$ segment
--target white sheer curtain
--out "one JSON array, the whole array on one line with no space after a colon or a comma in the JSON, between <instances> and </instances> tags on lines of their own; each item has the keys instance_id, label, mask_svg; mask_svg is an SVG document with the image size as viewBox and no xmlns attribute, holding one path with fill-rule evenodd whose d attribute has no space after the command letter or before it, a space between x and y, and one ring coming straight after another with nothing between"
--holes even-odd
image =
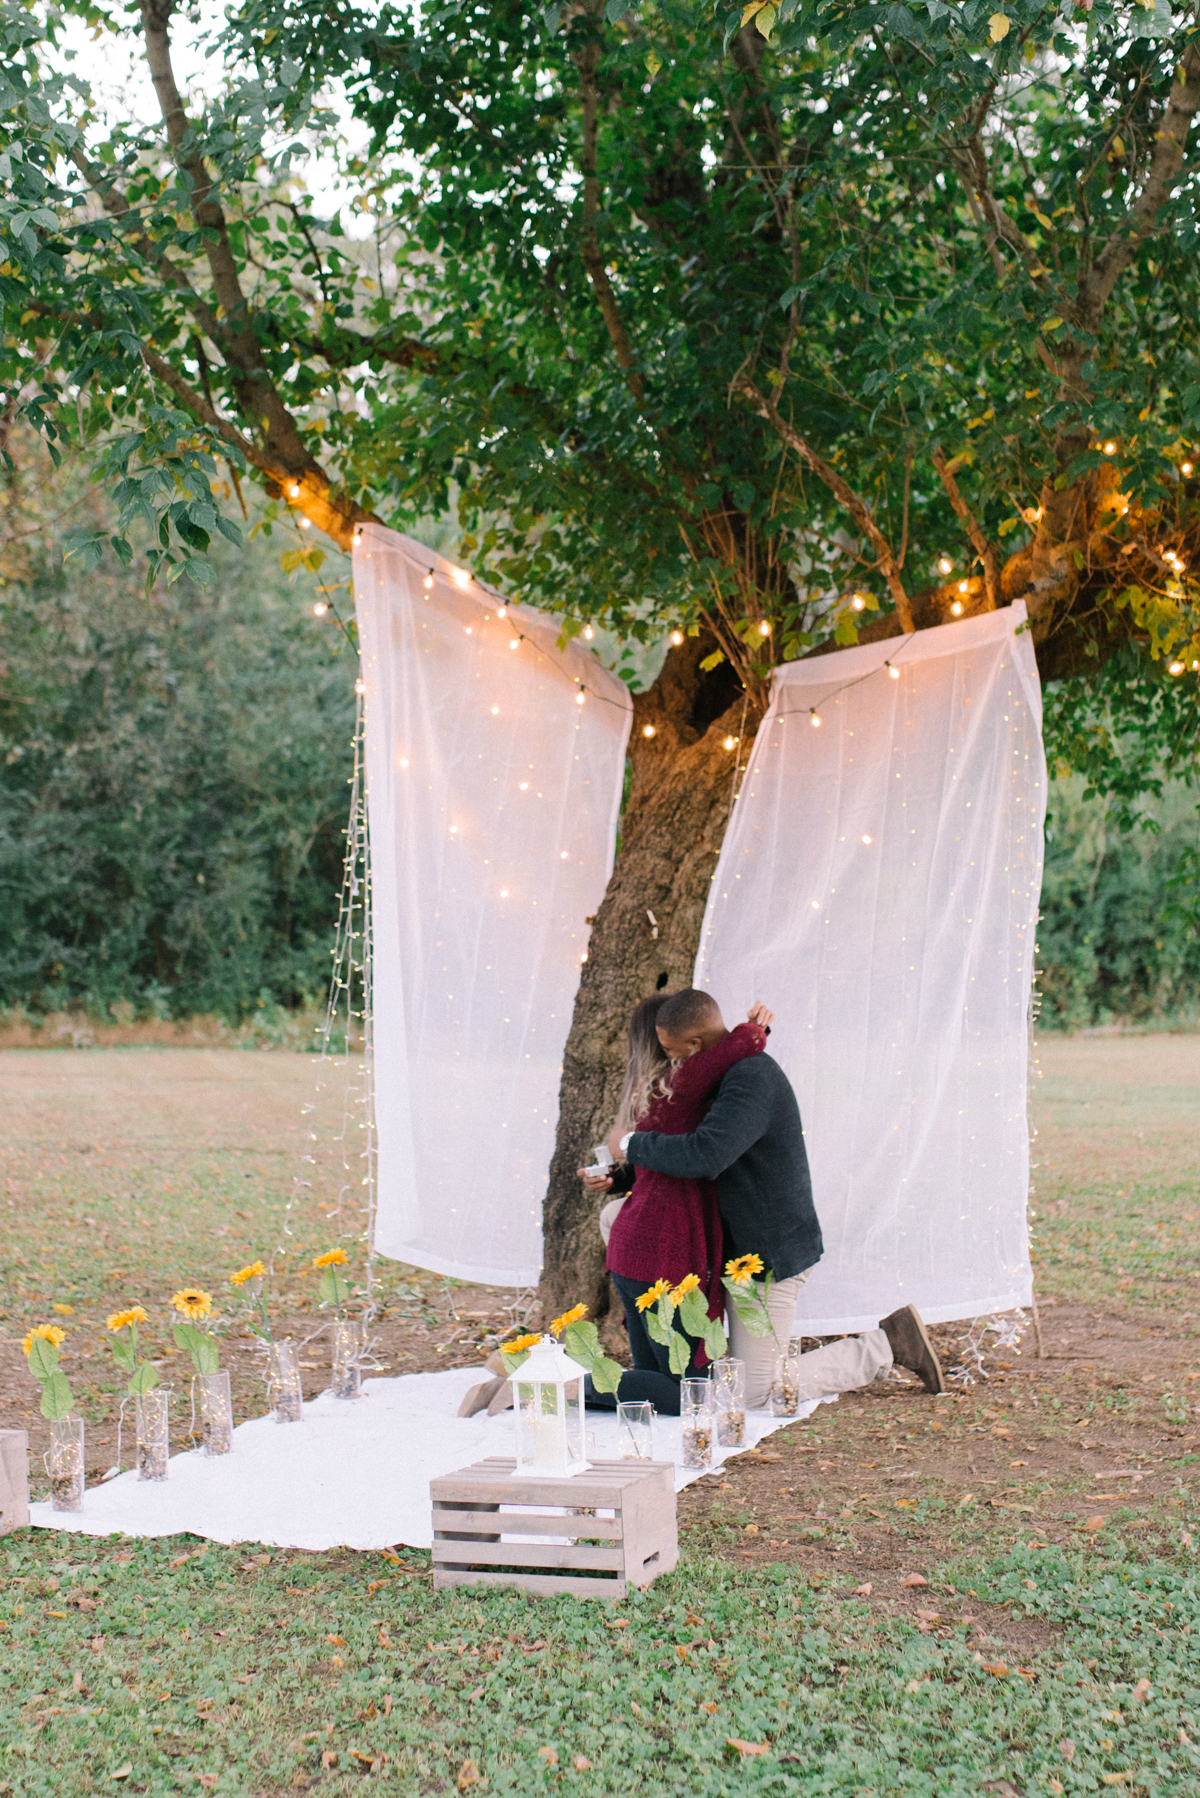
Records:
<instances>
[{"instance_id":1,"label":"white sheer curtain","mask_svg":"<svg viewBox=\"0 0 1200 1798\"><path fill-rule=\"evenodd\" d=\"M704 924L696 977L735 1016L759 996L779 1013L770 1048L792 1080L801 1108L826 1254L803 1290L796 1323L807 1334L829 1334L869 1327L901 1303L914 1302L930 1322L962 1318L1022 1305L1032 1296L1026 1220L1029 1157L1026 1103L1028 1013L1041 876L1045 787L1039 676L1022 606L781 668L722 849Z\"/></svg>"},{"instance_id":2,"label":"white sheer curtain","mask_svg":"<svg viewBox=\"0 0 1200 1798\"><path fill-rule=\"evenodd\" d=\"M444 559L394 532L371 525L355 550L354 571L366 704L368 799L373 879L376 1100L379 1151L376 1247L389 1256L458 1277L502 1284L534 1282L541 1267L541 1209L555 1133L561 1061L589 932L610 875L632 709L628 692L579 641L559 651L555 622L521 607L508 607Z\"/></svg>"}]
</instances>

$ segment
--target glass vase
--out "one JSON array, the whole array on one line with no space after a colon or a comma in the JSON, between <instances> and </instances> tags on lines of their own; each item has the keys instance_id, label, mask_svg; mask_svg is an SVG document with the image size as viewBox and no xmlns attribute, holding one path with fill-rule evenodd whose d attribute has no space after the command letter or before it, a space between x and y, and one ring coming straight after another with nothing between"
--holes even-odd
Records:
<instances>
[{"instance_id":1,"label":"glass vase","mask_svg":"<svg viewBox=\"0 0 1200 1798\"><path fill-rule=\"evenodd\" d=\"M284 1339L272 1344L270 1356L271 1377L269 1384L269 1396L277 1422L299 1422L303 1416L303 1395L294 1342Z\"/></svg>"},{"instance_id":2,"label":"glass vase","mask_svg":"<svg viewBox=\"0 0 1200 1798\"><path fill-rule=\"evenodd\" d=\"M800 1371L801 1343L799 1338L791 1338L786 1350L778 1357L771 1392L771 1409L774 1416L796 1416L800 1401Z\"/></svg>"},{"instance_id":3,"label":"glass vase","mask_svg":"<svg viewBox=\"0 0 1200 1798\"><path fill-rule=\"evenodd\" d=\"M717 1446L725 1448L742 1448L745 1443L745 1364L740 1358L722 1357L714 1362L712 1376L714 1395Z\"/></svg>"},{"instance_id":4,"label":"glass vase","mask_svg":"<svg viewBox=\"0 0 1200 1798\"><path fill-rule=\"evenodd\" d=\"M648 1401L618 1401L617 1408L620 1459L631 1460L653 1460L653 1430L654 1406Z\"/></svg>"},{"instance_id":5,"label":"glass vase","mask_svg":"<svg viewBox=\"0 0 1200 1798\"><path fill-rule=\"evenodd\" d=\"M712 1465L714 1441L713 1385L710 1380L685 1379L681 1381L680 1396L682 1431L682 1466L689 1470L708 1470Z\"/></svg>"},{"instance_id":6,"label":"glass vase","mask_svg":"<svg viewBox=\"0 0 1200 1798\"><path fill-rule=\"evenodd\" d=\"M200 1389L203 1445L205 1453L210 1456L223 1455L231 1452L233 1427L229 1371L221 1370L214 1373L197 1375Z\"/></svg>"},{"instance_id":7,"label":"glass vase","mask_svg":"<svg viewBox=\"0 0 1200 1798\"><path fill-rule=\"evenodd\" d=\"M82 1507L84 1484L84 1424L82 1418L70 1418L51 1420L51 1442L49 1457L52 1509L61 1512L78 1512Z\"/></svg>"},{"instance_id":8,"label":"glass vase","mask_svg":"<svg viewBox=\"0 0 1200 1798\"><path fill-rule=\"evenodd\" d=\"M169 1393L160 1388L137 1396L136 1407L137 1467L139 1480L164 1481L168 1475L169 1449Z\"/></svg>"},{"instance_id":9,"label":"glass vase","mask_svg":"<svg viewBox=\"0 0 1200 1798\"><path fill-rule=\"evenodd\" d=\"M337 1320L333 1327L333 1367L332 1390L334 1397L341 1399L352 1399L360 1396L362 1340L361 1324L356 1320Z\"/></svg>"}]
</instances>

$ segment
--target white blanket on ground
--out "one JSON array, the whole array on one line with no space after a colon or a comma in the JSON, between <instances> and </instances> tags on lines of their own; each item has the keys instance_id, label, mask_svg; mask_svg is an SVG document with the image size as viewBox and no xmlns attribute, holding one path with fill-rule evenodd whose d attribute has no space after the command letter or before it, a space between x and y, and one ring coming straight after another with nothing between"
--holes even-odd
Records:
<instances>
[{"instance_id":1,"label":"white blanket on ground","mask_svg":"<svg viewBox=\"0 0 1200 1798\"><path fill-rule=\"evenodd\" d=\"M454 1415L465 1394L481 1378L478 1368L369 1380L359 1401L338 1401L327 1392L305 1405L301 1424L279 1424L269 1415L237 1427L232 1453L213 1459L196 1450L172 1457L166 1482L140 1482L133 1470L86 1492L81 1513L58 1513L46 1502L30 1506L34 1526L100 1535L159 1536L188 1533L224 1543L255 1542L315 1551L344 1546L365 1551L401 1544L424 1549L432 1544L429 1481L489 1456L515 1453L513 1413L461 1419ZM676 1460L676 1490L702 1476L678 1467L682 1429L678 1418L659 1418L655 1425L655 1458ZM587 1413L597 1459L617 1458L619 1452L615 1414ZM746 1416L746 1447L751 1447L788 1421L753 1411ZM800 1415L809 1416L819 1400L802 1405Z\"/></svg>"}]
</instances>

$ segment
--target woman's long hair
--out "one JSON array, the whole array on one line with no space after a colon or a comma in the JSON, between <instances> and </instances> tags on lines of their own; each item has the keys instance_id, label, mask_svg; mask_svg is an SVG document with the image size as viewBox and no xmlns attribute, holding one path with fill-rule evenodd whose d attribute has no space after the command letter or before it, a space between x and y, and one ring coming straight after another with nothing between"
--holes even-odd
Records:
<instances>
[{"instance_id":1,"label":"woman's long hair","mask_svg":"<svg viewBox=\"0 0 1200 1798\"><path fill-rule=\"evenodd\" d=\"M615 1127L623 1134L633 1130L655 1101L669 1093L669 1080L672 1065L658 1038L655 1025L658 1013L669 995L662 993L644 999L634 1011L630 1022L628 1064L615 1119Z\"/></svg>"}]
</instances>

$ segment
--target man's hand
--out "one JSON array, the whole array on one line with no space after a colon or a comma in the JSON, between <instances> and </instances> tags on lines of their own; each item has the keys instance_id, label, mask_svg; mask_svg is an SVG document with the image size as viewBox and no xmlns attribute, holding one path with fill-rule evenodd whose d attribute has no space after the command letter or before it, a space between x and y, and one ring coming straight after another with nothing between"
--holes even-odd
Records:
<instances>
[{"instance_id":1,"label":"man's hand","mask_svg":"<svg viewBox=\"0 0 1200 1798\"><path fill-rule=\"evenodd\" d=\"M748 1014L748 1022L761 1025L765 1029L769 1029L774 1020L774 1013L769 1010L762 1001L757 1001L751 1008Z\"/></svg>"},{"instance_id":2,"label":"man's hand","mask_svg":"<svg viewBox=\"0 0 1200 1798\"><path fill-rule=\"evenodd\" d=\"M618 1126L614 1126L606 1139L606 1143L614 1162L624 1162L625 1158L620 1149L620 1140L625 1133Z\"/></svg>"},{"instance_id":3,"label":"man's hand","mask_svg":"<svg viewBox=\"0 0 1200 1798\"><path fill-rule=\"evenodd\" d=\"M611 1177L607 1175L599 1176L592 1175L587 1169L581 1168L576 1171L589 1191L597 1193L611 1191L612 1185Z\"/></svg>"}]
</instances>

